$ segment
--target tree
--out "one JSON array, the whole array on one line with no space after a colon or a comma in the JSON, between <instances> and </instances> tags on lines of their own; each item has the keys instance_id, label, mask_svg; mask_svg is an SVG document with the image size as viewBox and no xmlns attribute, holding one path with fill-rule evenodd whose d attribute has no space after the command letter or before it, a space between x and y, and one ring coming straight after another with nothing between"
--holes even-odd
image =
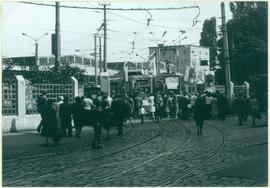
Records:
<instances>
[{"instance_id":1,"label":"tree","mask_svg":"<svg viewBox=\"0 0 270 188\"><path fill-rule=\"evenodd\" d=\"M267 2L235 2L230 4L230 9L233 14L233 18L227 22L229 44L230 50L230 60L232 67L232 77L235 82L240 84L247 80L252 76L258 75L266 73L267 69Z\"/></svg>"},{"instance_id":2,"label":"tree","mask_svg":"<svg viewBox=\"0 0 270 188\"><path fill-rule=\"evenodd\" d=\"M201 46L205 46L210 48L210 68L214 67L216 65L217 47L217 39L216 22L216 18L214 17L209 18L211 19L207 19L204 21L203 28L201 34L200 44Z\"/></svg>"},{"instance_id":3,"label":"tree","mask_svg":"<svg viewBox=\"0 0 270 188\"><path fill-rule=\"evenodd\" d=\"M226 23L227 27L228 34L229 56L230 60L231 70L232 79L235 84L241 84L245 81L248 81L250 84L252 93L256 95L261 103L261 107L264 108L267 103L267 50L268 52L267 45L268 37L267 33L268 13L267 2L234 2L230 4L230 9L232 13L232 18ZM222 66L224 62L223 57L223 42L222 36L218 41L218 57L221 62Z\"/></svg>"}]
</instances>

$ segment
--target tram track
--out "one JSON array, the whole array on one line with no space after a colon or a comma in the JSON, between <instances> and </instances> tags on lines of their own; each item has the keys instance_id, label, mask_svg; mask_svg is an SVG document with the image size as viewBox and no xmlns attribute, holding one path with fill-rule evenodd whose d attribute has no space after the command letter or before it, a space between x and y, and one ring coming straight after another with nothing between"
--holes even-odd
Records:
<instances>
[{"instance_id":1,"label":"tram track","mask_svg":"<svg viewBox=\"0 0 270 188\"><path fill-rule=\"evenodd\" d=\"M64 167L49 171L42 173L37 174L39 175L28 177L30 178L25 177L27 178L19 179L14 181L10 181L4 184L5 186L10 185L12 185L26 181L30 181L38 179L45 177L54 173L65 171L65 170L73 167L82 165L90 162L97 161L101 159L105 158L121 153L132 149L147 143L152 141L156 139L162 135L162 132L165 130L160 126L161 122L160 124L154 123L157 124L160 128L160 129L158 133L154 136L150 138L143 140L143 141L125 148L97 157L87 160L73 164L65 166ZM46 158L38 158L40 159L44 159L44 160L48 159L52 157L59 157L61 156L70 154L70 152L68 153L69 152L58 155L50 156ZM169 123L172 120L168 120ZM154 122L149 122L152 123ZM134 124L133 125L135 128Z\"/></svg>"},{"instance_id":2,"label":"tram track","mask_svg":"<svg viewBox=\"0 0 270 188\"><path fill-rule=\"evenodd\" d=\"M227 136L225 130L222 130L222 129L215 126L211 123L207 122L205 123L216 129L221 133L223 140L222 142L216 151L212 154L205 160L199 164L187 171L181 175L170 180L165 182L161 185L159 185L163 187L165 186L169 186L173 184L173 183L182 179L186 177L191 174L205 165L220 153L224 148L227 142Z\"/></svg>"},{"instance_id":3,"label":"tram track","mask_svg":"<svg viewBox=\"0 0 270 188\"><path fill-rule=\"evenodd\" d=\"M182 124L178 122L185 130L187 134L178 142L168 150L165 152L160 153L155 155L149 159L143 162L133 166L125 169L106 177L93 181L89 184L83 185L84 186L95 186L95 184L99 183L103 183L111 180L115 178L125 174L140 167L148 164L149 163L153 162L153 161L158 159L164 156L169 155L177 148L184 145L192 136L191 133L191 131Z\"/></svg>"}]
</instances>

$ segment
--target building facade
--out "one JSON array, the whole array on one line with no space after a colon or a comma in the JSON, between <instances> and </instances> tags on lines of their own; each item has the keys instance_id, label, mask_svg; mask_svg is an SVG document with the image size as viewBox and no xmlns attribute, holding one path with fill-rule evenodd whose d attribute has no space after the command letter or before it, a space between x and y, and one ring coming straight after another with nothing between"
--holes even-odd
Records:
<instances>
[{"instance_id":1,"label":"building facade","mask_svg":"<svg viewBox=\"0 0 270 188\"><path fill-rule=\"evenodd\" d=\"M162 69L164 68L164 64L171 65L170 70L172 72L177 72L183 74L185 74L186 67L188 66L193 69L194 69L196 73L199 72L206 72L210 71L210 61L209 48L207 47L192 45L182 45L170 46L158 45L158 47L149 47L149 54L151 54L155 52L160 55L159 56L159 63L158 67Z\"/></svg>"}]
</instances>

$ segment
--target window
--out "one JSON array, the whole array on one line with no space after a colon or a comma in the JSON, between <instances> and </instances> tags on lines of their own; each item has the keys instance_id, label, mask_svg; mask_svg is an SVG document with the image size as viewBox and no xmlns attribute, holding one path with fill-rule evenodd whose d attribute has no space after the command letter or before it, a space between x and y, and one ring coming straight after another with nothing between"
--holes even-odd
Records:
<instances>
[{"instance_id":1,"label":"window","mask_svg":"<svg viewBox=\"0 0 270 188\"><path fill-rule=\"evenodd\" d=\"M201 60L200 63L201 66L207 66L208 64L208 60Z\"/></svg>"}]
</instances>

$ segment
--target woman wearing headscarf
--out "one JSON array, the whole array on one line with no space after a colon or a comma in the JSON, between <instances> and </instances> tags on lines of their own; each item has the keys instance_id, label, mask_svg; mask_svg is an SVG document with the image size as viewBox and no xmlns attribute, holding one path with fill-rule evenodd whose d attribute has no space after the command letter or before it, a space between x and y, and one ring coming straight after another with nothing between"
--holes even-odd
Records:
<instances>
[{"instance_id":1,"label":"woman wearing headscarf","mask_svg":"<svg viewBox=\"0 0 270 188\"><path fill-rule=\"evenodd\" d=\"M52 100L48 100L46 108L44 111L44 120L42 126L41 132L41 136L45 137L46 139L46 145L49 145L49 138L52 138L54 142L55 145L57 145L61 139L60 136L57 126L57 122L56 113L53 107L53 102Z\"/></svg>"}]
</instances>

